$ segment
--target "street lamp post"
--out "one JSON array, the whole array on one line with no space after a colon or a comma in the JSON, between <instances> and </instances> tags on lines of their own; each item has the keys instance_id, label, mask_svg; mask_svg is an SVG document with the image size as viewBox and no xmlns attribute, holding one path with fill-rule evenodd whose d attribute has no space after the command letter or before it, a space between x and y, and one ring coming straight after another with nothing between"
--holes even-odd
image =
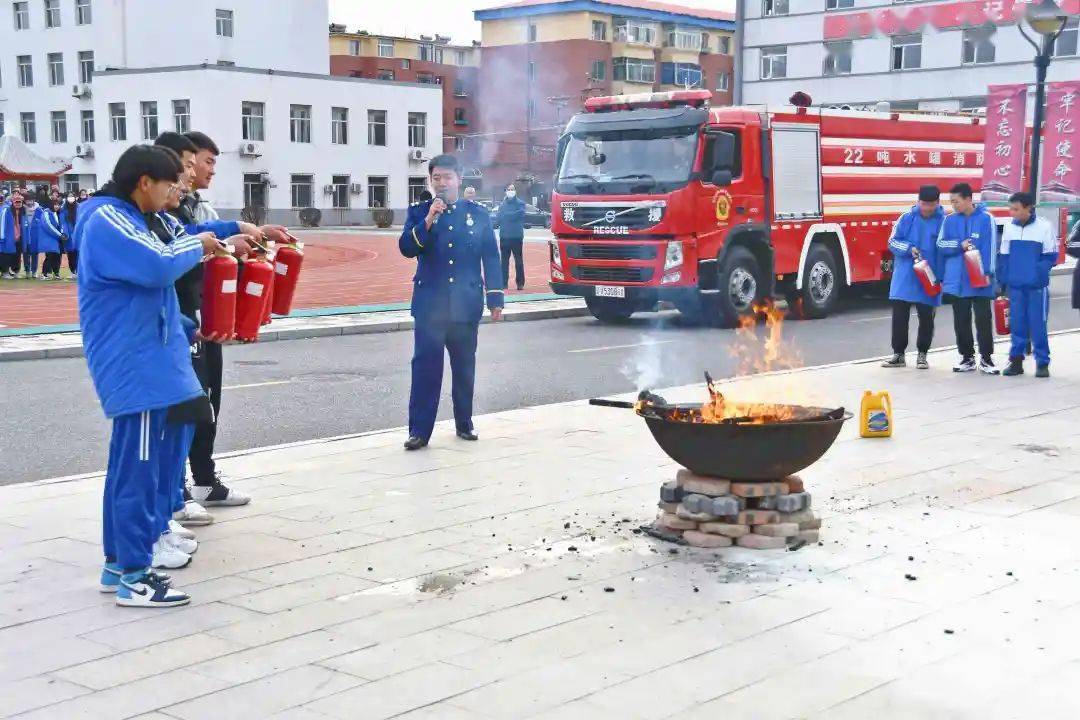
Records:
<instances>
[{"instance_id":1,"label":"street lamp post","mask_svg":"<svg viewBox=\"0 0 1080 720\"><path fill-rule=\"evenodd\" d=\"M1034 62L1036 69L1036 88L1030 163L1028 182L1029 192L1037 199L1039 179L1038 175L1041 143L1041 132L1044 114L1046 75L1051 61L1056 40L1065 27L1068 17L1054 0L1042 0L1039 4L1030 4L1024 16L1030 28L1041 36L1041 42L1037 42L1025 33L1021 24L1017 26L1022 36L1032 45L1036 52Z\"/></svg>"}]
</instances>

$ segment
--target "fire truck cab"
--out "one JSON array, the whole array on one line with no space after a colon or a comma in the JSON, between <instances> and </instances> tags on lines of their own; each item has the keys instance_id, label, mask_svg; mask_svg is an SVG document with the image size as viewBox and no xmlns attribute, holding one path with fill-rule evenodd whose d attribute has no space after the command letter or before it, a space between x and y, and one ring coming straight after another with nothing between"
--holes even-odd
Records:
<instances>
[{"instance_id":1,"label":"fire truck cab","mask_svg":"<svg viewBox=\"0 0 1080 720\"><path fill-rule=\"evenodd\" d=\"M708 107L709 91L690 90L589 99L584 112L573 117L558 144L556 182L552 198L551 288L558 294L583 297L593 315L603 321L618 321L667 301L698 322L729 328L775 295L785 296L793 313L806 318L825 317L834 309L843 286L886 279L892 263L886 244L896 218L913 204L919 185L936 183L946 200L951 185L967 181L978 192L981 177L983 121L971 116L925 116L799 107Z\"/></svg>"}]
</instances>

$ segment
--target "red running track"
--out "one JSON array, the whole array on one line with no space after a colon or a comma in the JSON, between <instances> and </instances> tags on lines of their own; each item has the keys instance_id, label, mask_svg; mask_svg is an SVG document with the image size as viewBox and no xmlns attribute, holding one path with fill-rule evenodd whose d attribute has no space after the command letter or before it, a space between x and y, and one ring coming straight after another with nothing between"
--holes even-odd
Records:
<instances>
[{"instance_id":1,"label":"red running track","mask_svg":"<svg viewBox=\"0 0 1080 720\"><path fill-rule=\"evenodd\" d=\"M357 232L315 232L299 233L306 246L304 266L293 309L310 309L363 305L378 305L406 302L410 298L415 261L401 256L397 246L397 235ZM74 324L78 321L75 283L28 280L0 280L0 329ZM525 246L526 286L524 293L548 293L548 247L545 243L527 242Z\"/></svg>"}]
</instances>

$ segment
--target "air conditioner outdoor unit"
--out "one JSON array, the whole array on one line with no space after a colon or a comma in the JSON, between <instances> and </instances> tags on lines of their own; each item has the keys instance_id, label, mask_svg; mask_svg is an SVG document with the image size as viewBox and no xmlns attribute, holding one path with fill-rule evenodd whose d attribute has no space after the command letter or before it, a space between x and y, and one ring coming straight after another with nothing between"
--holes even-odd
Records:
<instances>
[{"instance_id":1,"label":"air conditioner outdoor unit","mask_svg":"<svg viewBox=\"0 0 1080 720\"><path fill-rule=\"evenodd\" d=\"M324 185L323 190L324 194L329 195L334 194L335 186L331 184L326 184L328 185Z\"/></svg>"},{"instance_id":2,"label":"air conditioner outdoor unit","mask_svg":"<svg viewBox=\"0 0 1080 720\"><path fill-rule=\"evenodd\" d=\"M257 157L261 156L261 150L258 144L253 142L245 142L240 144L239 153L242 157Z\"/></svg>"},{"instance_id":3,"label":"air conditioner outdoor unit","mask_svg":"<svg viewBox=\"0 0 1080 720\"><path fill-rule=\"evenodd\" d=\"M75 157L82 158L92 158L94 154L92 146L88 144L79 144L75 146Z\"/></svg>"},{"instance_id":4,"label":"air conditioner outdoor unit","mask_svg":"<svg viewBox=\"0 0 1080 720\"><path fill-rule=\"evenodd\" d=\"M72 97L85 99L91 97L91 89L88 84L72 85Z\"/></svg>"},{"instance_id":5,"label":"air conditioner outdoor unit","mask_svg":"<svg viewBox=\"0 0 1080 720\"><path fill-rule=\"evenodd\" d=\"M354 195L358 195L362 193L362 187L361 183L351 183L349 187L350 194Z\"/></svg>"},{"instance_id":6,"label":"air conditioner outdoor unit","mask_svg":"<svg viewBox=\"0 0 1080 720\"><path fill-rule=\"evenodd\" d=\"M424 159L424 153L422 149L409 149L409 160L416 162L422 162Z\"/></svg>"}]
</instances>

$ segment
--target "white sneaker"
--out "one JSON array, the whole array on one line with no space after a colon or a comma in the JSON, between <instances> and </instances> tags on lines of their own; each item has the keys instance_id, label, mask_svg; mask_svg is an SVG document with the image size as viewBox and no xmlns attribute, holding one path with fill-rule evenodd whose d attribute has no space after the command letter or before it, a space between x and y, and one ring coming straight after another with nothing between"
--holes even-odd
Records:
<instances>
[{"instance_id":1,"label":"white sneaker","mask_svg":"<svg viewBox=\"0 0 1080 720\"><path fill-rule=\"evenodd\" d=\"M183 538L193 540L197 538L194 532L188 529L175 520L169 520L169 533L176 535Z\"/></svg>"},{"instance_id":2,"label":"white sneaker","mask_svg":"<svg viewBox=\"0 0 1080 720\"><path fill-rule=\"evenodd\" d=\"M976 371L976 363L974 358L962 358L960 362L953 366L953 372L959 373L972 372Z\"/></svg>"},{"instance_id":3,"label":"white sneaker","mask_svg":"<svg viewBox=\"0 0 1080 720\"><path fill-rule=\"evenodd\" d=\"M181 524L189 526L201 526L211 524L214 520L213 516L208 513L204 507L194 500L190 500L185 503L185 507L173 514L173 519Z\"/></svg>"},{"instance_id":4,"label":"white sneaker","mask_svg":"<svg viewBox=\"0 0 1080 720\"><path fill-rule=\"evenodd\" d=\"M1000 371L993 362L992 358L981 358L978 364L978 369L981 373L989 375L999 375Z\"/></svg>"},{"instance_id":5,"label":"white sneaker","mask_svg":"<svg viewBox=\"0 0 1080 720\"><path fill-rule=\"evenodd\" d=\"M213 506L240 506L248 504L251 498L234 488L230 488L219 480L212 485L208 486L195 485L191 487L192 498L208 507Z\"/></svg>"},{"instance_id":6,"label":"white sneaker","mask_svg":"<svg viewBox=\"0 0 1080 720\"><path fill-rule=\"evenodd\" d=\"M152 567L166 569L179 569L187 566L191 561L191 556L181 551L162 538L154 543L152 550Z\"/></svg>"},{"instance_id":7,"label":"white sneaker","mask_svg":"<svg viewBox=\"0 0 1080 720\"><path fill-rule=\"evenodd\" d=\"M170 532L161 536L161 539L172 547L188 555L192 555L198 550L198 542L195 540L181 537Z\"/></svg>"}]
</instances>

